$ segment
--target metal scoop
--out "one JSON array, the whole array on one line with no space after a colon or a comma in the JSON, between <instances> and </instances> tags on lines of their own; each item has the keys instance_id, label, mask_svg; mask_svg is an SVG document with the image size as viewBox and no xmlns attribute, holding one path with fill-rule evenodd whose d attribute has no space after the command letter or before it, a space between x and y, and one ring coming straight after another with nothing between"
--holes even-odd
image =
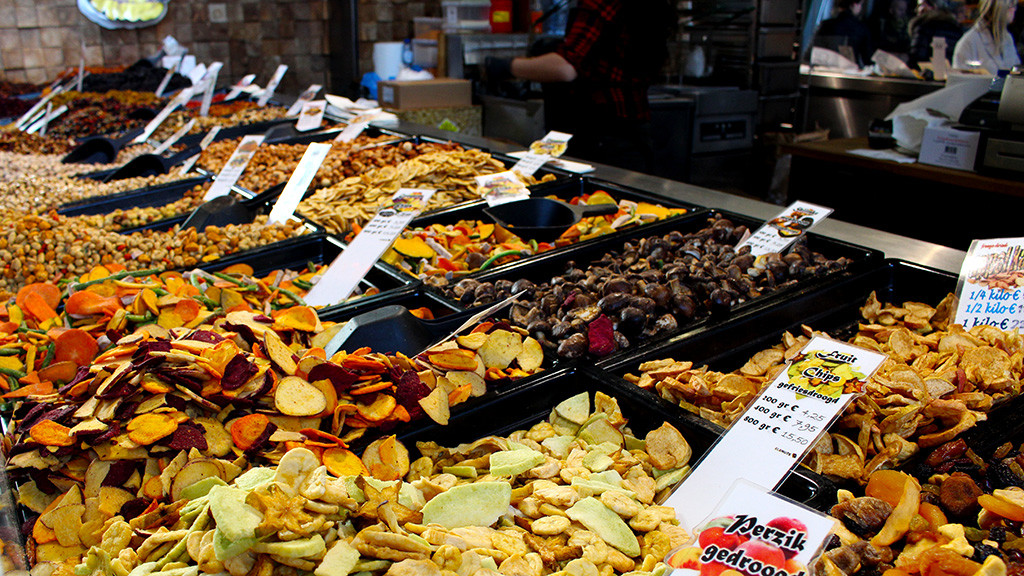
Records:
<instances>
[{"instance_id":1,"label":"metal scoop","mask_svg":"<svg viewBox=\"0 0 1024 576\"><path fill-rule=\"evenodd\" d=\"M568 229L578 223L583 217L616 213L619 209L616 204L574 205L558 200L546 198L531 198L488 207L483 210L496 224L525 239L532 239L542 242L554 241Z\"/></svg>"}]
</instances>

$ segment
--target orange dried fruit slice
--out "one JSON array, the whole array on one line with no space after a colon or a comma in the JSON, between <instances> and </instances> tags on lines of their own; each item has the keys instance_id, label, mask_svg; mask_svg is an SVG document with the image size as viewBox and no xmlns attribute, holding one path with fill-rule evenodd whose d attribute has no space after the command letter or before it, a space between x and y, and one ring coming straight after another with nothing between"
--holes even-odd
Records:
<instances>
[{"instance_id":1,"label":"orange dried fruit slice","mask_svg":"<svg viewBox=\"0 0 1024 576\"><path fill-rule=\"evenodd\" d=\"M380 381L356 388L349 389L348 394L355 396L359 396L390 389L393 385L393 383L389 381Z\"/></svg>"},{"instance_id":2,"label":"orange dried fruit slice","mask_svg":"<svg viewBox=\"0 0 1024 576\"><path fill-rule=\"evenodd\" d=\"M260 438L266 428L270 423L269 417L260 413L255 413L244 416L237 419L231 424L230 431L231 436L236 446L242 450L247 450L252 447L256 440Z\"/></svg>"},{"instance_id":3,"label":"orange dried fruit slice","mask_svg":"<svg viewBox=\"0 0 1024 576\"><path fill-rule=\"evenodd\" d=\"M337 447L325 449L323 455L323 463L333 475L339 477L363 475L369 473L358 456L345 448Z\"/></svg>"},{"instance_id":4,"label":"orange dried fruit slice","mask_svg":"<svg viewBox=\"0 0 1024 576\"><path fill-rule=\"evenodd\" d=\"M341 364L345 369L374 373L381 373L385 372L387 368L385 364L377 360L365 357L356 353L354 353L342 359Z\"/></svg>"},{"instance_id":5,"label":"orange dried fruit slice","mask_svg":"<svg viewBox=\"0 0 1024 576\"><path fill-rule=\"evenodd\" d=\"M140 445L147 446L172 434L177 430L179 422L176 414L162 413L148 413L136 416L128 424L127 429L129 438Z\"/></svg>"},{"instance_id":6,"label":"orange dried fruit slice","mask_svg":"<svg viewBox=\"0 0 1024 576\"><path fill-rule=\"evenodd\" d=\"M275 319L274 326L275 329L296 330L307 332L312 332L316 329L318 322L318 316L313 308L306 306L293 306L275 312L271 315Z\"/></svg>"},{"instance_id":7,"label":"orange dried fruit slice","mask_svg":"<svg viewBox=\"0 0 1024 576\"><path fill-rule=\"evenodd\" d=\"M989 494L984 494L978 497L978 502L984 509L997 515L1017 522L1024 522L1024 508L1005 499Z\"/></svg>"},{"instance_id":8,"label":"orange dried fruit slice","mask_svg":"<svg viewBox=\"0 0 1024 576\"><path fill-rule=\"evenodd\" d=\"M475 371L479 363L477 358L474 352L467 350L450 349L438 352L428 352L427 356L431 364L446 370L460 370Z\"/></svg>"},{"instance_id":9,"label":"orange dried fruit slice","mask_svg":"<svg viewBox=\"0 0 1024 576\"><path fill-rule=\"evenodd\" d=\"M73 445L75 441L74 437L70 435L70 428L49 420L44 420L32 426L29 431L29 435L32 439L40 444L47 446L56 446L60 447Z\"/></svg>"},{"instance_id":10,"label":"orange dried fruit slice","mask_svg":"<svg viewBox=\"0 0 1024 576\"><path fill-rule=\"evenodd\" d=\"M357 404L357 409L359 416L370 422L378 422L386 419L393 411L397 404L395 398L387 394L379 394L371 405L367 405Z\"/></svg>"}]
</instances>

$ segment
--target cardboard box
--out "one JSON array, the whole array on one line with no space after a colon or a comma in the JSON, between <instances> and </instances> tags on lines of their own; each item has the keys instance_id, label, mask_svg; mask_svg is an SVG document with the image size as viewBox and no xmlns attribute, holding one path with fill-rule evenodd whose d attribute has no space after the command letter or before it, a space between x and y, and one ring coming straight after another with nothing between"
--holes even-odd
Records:
<instances>
[{"instance_id":1,"label":"cardboard box","mask_svg":"<svg viewBox=\"0 0 1024 576\"><path fill-rule=\"evenodd\" d=\"M980 133L955 129L947 126L927 127L924 132L918 160L922 163L962 170L973 171L980 141Z\"/></svg>"},{"instance_id":2,"label":"cardboard box","mask_svg":"<svg viewBox=\"0 0 1024 576\"><path fill-rule=\"evenodd\" d=\"M392 80L378 82L378 102L382 107L397 110L407 110L411 109L470 106L472 102L471 81L462 79L438 78L432 80L412 81L398 81Z\"/></svg>"}]
</instances>

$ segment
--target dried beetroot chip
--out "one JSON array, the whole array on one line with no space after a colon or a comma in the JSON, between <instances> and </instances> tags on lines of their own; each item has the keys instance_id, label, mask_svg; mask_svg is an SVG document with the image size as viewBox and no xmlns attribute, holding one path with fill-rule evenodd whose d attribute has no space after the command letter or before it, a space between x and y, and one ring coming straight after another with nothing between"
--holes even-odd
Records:
<instances>
[{"instance_id":1,"label":"dried beetroot chip","mask_svg":"<svg viewBox=\"0 0 1024 576\"><path fill-rule=\"evenodd\" d=\"M395 400L401 405L412 415L414 409L421 409L418 401L430 394L431 390L424 384L416 373L412 371L406 371L402 375L396 382L395 391Z\"/></svg>"},{"instance_id":2,"label":"dried beetroot chip","mask_svg":"<svg viewBox=\"0 0 1024 576\"><path fill-rule=\"evenodd\" d=\"M612 353L616 350L616 346L612 321L606 316L602 314L587 326L587 336L589 344L588 352L595 356L605 356Z\"/></svg>"},{"instance_id":3,"label":"dried beetroot chip","mask_svg":"<svg viewBox=\"0 0 1024 576\"><path fill-rule=\"evenodd\" d=\"M184 411L187 406L187 400L175 394L167 394L164 399L168 407L181 411Z\"/></svg>"},{"instance_id":4,"label":"dried beetroot chip","mask_svg":"<svg viewBox=\"0 0 1024 576\"><path fill-rule=\"evenodd\" d=\"M249 449L245 450L245 455L251 457L259 455L269 443L269 439L277 429L277 425L271 422L265 428L261 434L254 440Z\"/></svg>"},{"instance_id":5,"label":"dried beetroot chip","mask_svg":"<svg viewBox=\"0 0 1024 576\"><path fill-rule=\"evenodd\" d=\"M308 375L308 380L311 382L322 380L329 380L337 392L342 393L348 391L351 387L358 379L357 374L337 364L328 361L318 364L311 369Z\"/></svg>"},{"instance_id":6,"label":"dried beetroot chip","mask_svg":"<svg viewBox=\"0 0 1024 576\"><path fill-rule=\"evenodd\" d=\"M72 456L80 453L80 449L76 444L71 446L63 446L58 448L52 452L52 455L57 458L62 458Z\"/></svg>"},{"instance_id":7,"label":"dried beetroot chip","mask_svg":"<svg viewBox=\"0 0 1024 576\"><path fill-rule=\"evenodd\" d=\"M109 426L108 430L96 438L92 442L92 446L98 446L110 441L121 433L121 426L119 422L115 421L108 423Z\"/></svg>"},{"instance_id":8,"label":"dried beetroot chip","mask_svg":"<svg viewBox=\"0 0 1024 576\"><path fill-rule=\"evenodd\" d=\"M9 459L19 454L34 450L42 446L38 443L30 440L27 434L23 440L14 445L7 453L7 458Z\"/></svg>"},{"instance_id":9,"label":"dried beetroot chip","mask_svg":"<svg viewBox=\"0 0 1024 576\"><path fill-rule=\"evenodd\" d=\"M90 377L90 370L88 365L86 365L78 368L78 369L74 378L58 390L58 393L62 395L69 393L72 388L81 382Z\"/></svg>"},{"instance_id":10,"label":"dried beetroot chip","mask_svg":"<svg viewBox=\"0 0 1024 576\"><path fill-rule=\"evenodd\" d=\"M101 386L102 392L98 391L95 396L101 399L111 399L123 397L128 395L135 391L136 387L133 385L128 377L132 370L121 371L119 376L109 383L105 382Z\"/></svg>"},{"instance_id":11,"label":"dried beetroot chip","mask_svg":"<svg viewBox=\"0 0 1024 576\"><path fill-rule=\"evenodd\" d=\"M137 498L128 501L123 504L119 511L119 515L123 517L126 520L130 520L139 516L149 507L150 501L144 498Z\"/></svg>"},{"instance_id":12,"label":"dried beetroot chip","mask_svg":"<svg viewBox=\"0 0 1024 576\"><path fill-rule=\"evenodd\" d=\"M20 420L15 429L16 432L26 431L41 420L41 416L50 408L50 404L39 403L32 407Z\"/></svg>"},{"instance_id":13,"label":"dried beetroot chip","mask_svg":"<svg viewBox=\"0 0 1024 576\"><path fill-rule=\"evenodd\" d=\"M30 471L29 476L35 483L37 488L42 492L49 495L56 494L61 492L56 485L51 482L49 470L36 470L34 469Z\"/></svg>"},{"instance_id":14,"label":"dried beetroot chip","mask_svg":"<svg viewBox=\"0 0 1024 576\"><path fill-rule=\"evenodd\" d=\"M512 326L506 321L495 321L491 329L487 332L492 332L497 330L501 330L512 331Z\"/></svg>"},{"instance_id":15,"label":"dried beetroot chip","mask_svg":"<svg viewBox=\"0 0 1024 576\"><path fill-rule=\"evenodd\" d=\"M204 371L191 368L174 368L166 366L150 371L159 378L171 384L184 386L190 390L197 393L201 391L204 381L202 377L208 374Z\"/></svg>"},{"instance_id":16,"label":"dried beetroot chip","mask_svg":"<svg viewBox=\"0 0 1024 576\"><path fill-rule=\"evenodd\" d=\"M205 330L196 330L190 334L184 339L191 340L213 344L215 344L225 339L224 337L214 332Z\"/></svg>"},{"instance_id":17,"label":"dried beetroot chip","mask_svg":"<svg viewBox=\"0 0 1024 576\"><path fill-rule=\"evenodd\" d=\"M170 340L152 340L141 342L132 357L133 361L147 356L152 352L170 352L172 348Z\"/></svg>"},{"instance_id":18,"label":"dried beetroot chip","mask_svg":"<svg viewBox=\"0 0 1024 576\"><path fill-rule=\"evenodd\" d=\"M269 371L264 374L262 384L251 394L246 396L250 396L255 399L259 398L267 394L273 386L274 382Z\"/></svg>"},{"instance_id":19,"label":"dried beetroot chip","mask_svg":"<svg viewBox=\"0 0 1024 576\"><path fill-rule=\"evenodd\" d=\"M105 478L101 481L101 486L114 487L122 487L129 480L136 469L137 462L127 460L119 460L112 463Z\"/></svg>"},{"instance_id":20,"label":"dried beetroot chip","mask_svg":"<svg viewBox=\"0 0 1024 576\"><path fill-rule=\"evenodd\" d=\"M116 421L126 422L132 419L135 415L135 410L138 406L140 402L131 401L127 401L121 403L115 410L114 417Z\"/></svg>"},{"instance_id":21,"label":"dried beetroot chip","mask_svg":"<svg viewBox=\"0 0 1024 576\"><path fill-rule=\"evenodd\" d=\"M107 329L104 334L110 342L116 342L125 336L125 331L121 330Z\"/></svg>"},{"instance_id":22,"label":"dried beetroot chip","mask_svg":"<svg viewBox=\"0 0 1024 576\"><path fill-rule=\"evenodd\" d=\"M259 370L255 363L249 361L244 354L238 354L226 364L221 382L222 388L226 390L234 390L241 387L257 374Z\"/></svg>"},{"instance_id":23,"label":"dried beetroot chip","mask_svg":"<svg viewBox=\"0 0 1024 576\"><path fill-rule=\"evenodd\" d=\"M261 314L257 314L252 317L252 321L269 324L274 324L274 319L268 316Z\"/></svg>"},{"instance_id":24,"label":"dried beetroot chip","mask_svg":"<svg viewBox=\"0 0 1024 576\"><path fill-rule=\"evenodd\" d=\"M50 420L62 425L69 425L74 412L79 408L74 405L68 405L51 409L41 416L37 421Z\"/></svg>"},{"instance_id":25,"label":"dried beetroot chip","mask_svg":"<svg viewBox=\"0 0 1024 576\"><path fill-rule=\"evenodd\" d=\"M180 424L175 431L167 440L160 443L175 450L189 450L192 448L202 451L207 450L208 444L205 435L205 429L200 425L189 422Z\"/></svg>"},{"instance_id":26,"label":"dried beetroot chip","mask_svg":"<svg viewBox=\"0 0 1024 576\"><path fill-rule=\"evenodd\" d=\"M26 539L27 539L32 535L33 531L34 525L39 516L37 513L31 516L21 525L20 530L21 536ZM14 542L19 540L7 540L10 542Z\"/></svg>"},{"instance_id":27,"label":"dried beetroot chip","mask_svg":"<svg viewBox=\"0 0 1024 576\"><path fill-rule=\"evenodd\" d=\"M238 324L229 322L225 322L223 326L227 330L235 332L247 343L251 345L259 340L251 328L244 324Z\"/></svg>"}]
</instances>

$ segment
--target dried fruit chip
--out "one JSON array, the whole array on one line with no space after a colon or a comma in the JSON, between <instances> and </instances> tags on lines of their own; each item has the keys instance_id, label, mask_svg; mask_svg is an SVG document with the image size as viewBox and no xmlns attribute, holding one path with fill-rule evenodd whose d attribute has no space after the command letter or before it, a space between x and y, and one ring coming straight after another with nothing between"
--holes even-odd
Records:
<instances>
[{"instance_id":1,"label":"dried fruit chip","mask_svg":"<svg viewBox=\"0 0 1024 576\"><path fill-rule=\"evenodd\" d=\"M428 351L427 355L429 362L438 367L447 370L465 370L472 371L477 369L479 362L476 354L468 350L453 349L436 352Z\"/></svg>"},{"instance_id":2,"label":"dried fruit chip","mask_svg":"<svg viewBox=\"0 0 1024 576\"><path fill-rule=\"evenodd\" d=\"M397 480L403 478L408 473L410 464L408 451L393 435L373 441L363 452L362 463L374 477L383 480Z\"/></svg>"},{"instance_id":3,"label":"dried fruit chip","mask_svg":"<svg viewBox=\"0 0 1024 576\"><path fill-rule=\"evenodd\" d=\"M589 348L589 353L595 356L605 356L612 353L616 350L616 346L614 335L613 325L610 319L606 316L602 314L587 326L587 336Z\"/></svg>"},{"instance_id":4,"label":"dried fruit chip","mask_svg":"<svg viewBox=\"0 0 1024 576\"><path fill-rule=\"evenodd\" d=\"M283 414L290 416L308 417L323 413L327 407L327 400L322 391L300 377L290 376L283 378L278 384L274 396L275 407Z\"/></svg>"},{"instance_id":5,"label":"dried fruit chip","mask_svg":"<svg viewBox=\"0 0 1024 576\"><path fill-rule=\"evenodd\" d=\"M419 405L428 416L436 422L443 425L447 425L449 420L450 414L447 391L441 387L437 387L426 397L419 400Z\"/></svg>"},{"instance_id":6,"label":"dried fruit chip","mask_svg":"<svg viewBox=\"0 0 1024 576\"><path fill-rule=\"evenodd\" d=\"M397 403L394 397L387 394L378 394L371 405L357 404L357 411L359 415L368 421L373 422L379 422L389 417L396 407Z\"/></svg>"},{"instance_id":7,"label":"dried fruit chip","mask_svg":"<svg viewBox=\"0 0 1024 576\"><path fill-rule=\"evenodd\" d=\"M323 463L332 474L339 477L351 476L355 476L368 473L362 462L358 456L352 452L344 448L338 447L324 449L323 458Z\"/></svg>"},{"instance_id":8,"label":"dried fruit chip","mask_svg":"<svg viewBox=\"0 0 1024 576\"><path fill-rule=\"evenodd\" d=\"M518 356L522 349L522 338L520 334L506 330L499 329L487 334L487 340L477 351L486 368L506 369L514 359Z\"/></svg>"},{"instance_id":9,"label":"dried fruit chip","mask_svg":"<svg viewBox=\"0 0 1024 576\"><path fill-rule=\"evenodd\" d=\"M74 444L75 440L70 433L70 428L66 427L51 420L43 420L30 428L29 435L34 441L45 446L70 446Z\"/></svg>"},{"instance_id":10,"label":"dried fruit chip","mask_svg":"<svg viewBox=\"0 0 1024 576\"><path fill-rule=\"evenodd\" d=\"M145 446L152 444L159 440L172 434L177 430L179 423L175 415L167 413L147 413L135 417L128 424L127 429L129 438L138 444Z\"/></svg>"},{"instance_id":11,"label":"dried fruit chip","mask_svg":"<svg viewBox=\"0 0 1024 576\"><path fill-rule=\"evenodd\" d=\"M544 355L541 345L537 340L531 337L527 337L523 342L522 350L516 358L520 368L525 371L531 373L540 368L543 363Z\"/></svg>"}]
</instances>

